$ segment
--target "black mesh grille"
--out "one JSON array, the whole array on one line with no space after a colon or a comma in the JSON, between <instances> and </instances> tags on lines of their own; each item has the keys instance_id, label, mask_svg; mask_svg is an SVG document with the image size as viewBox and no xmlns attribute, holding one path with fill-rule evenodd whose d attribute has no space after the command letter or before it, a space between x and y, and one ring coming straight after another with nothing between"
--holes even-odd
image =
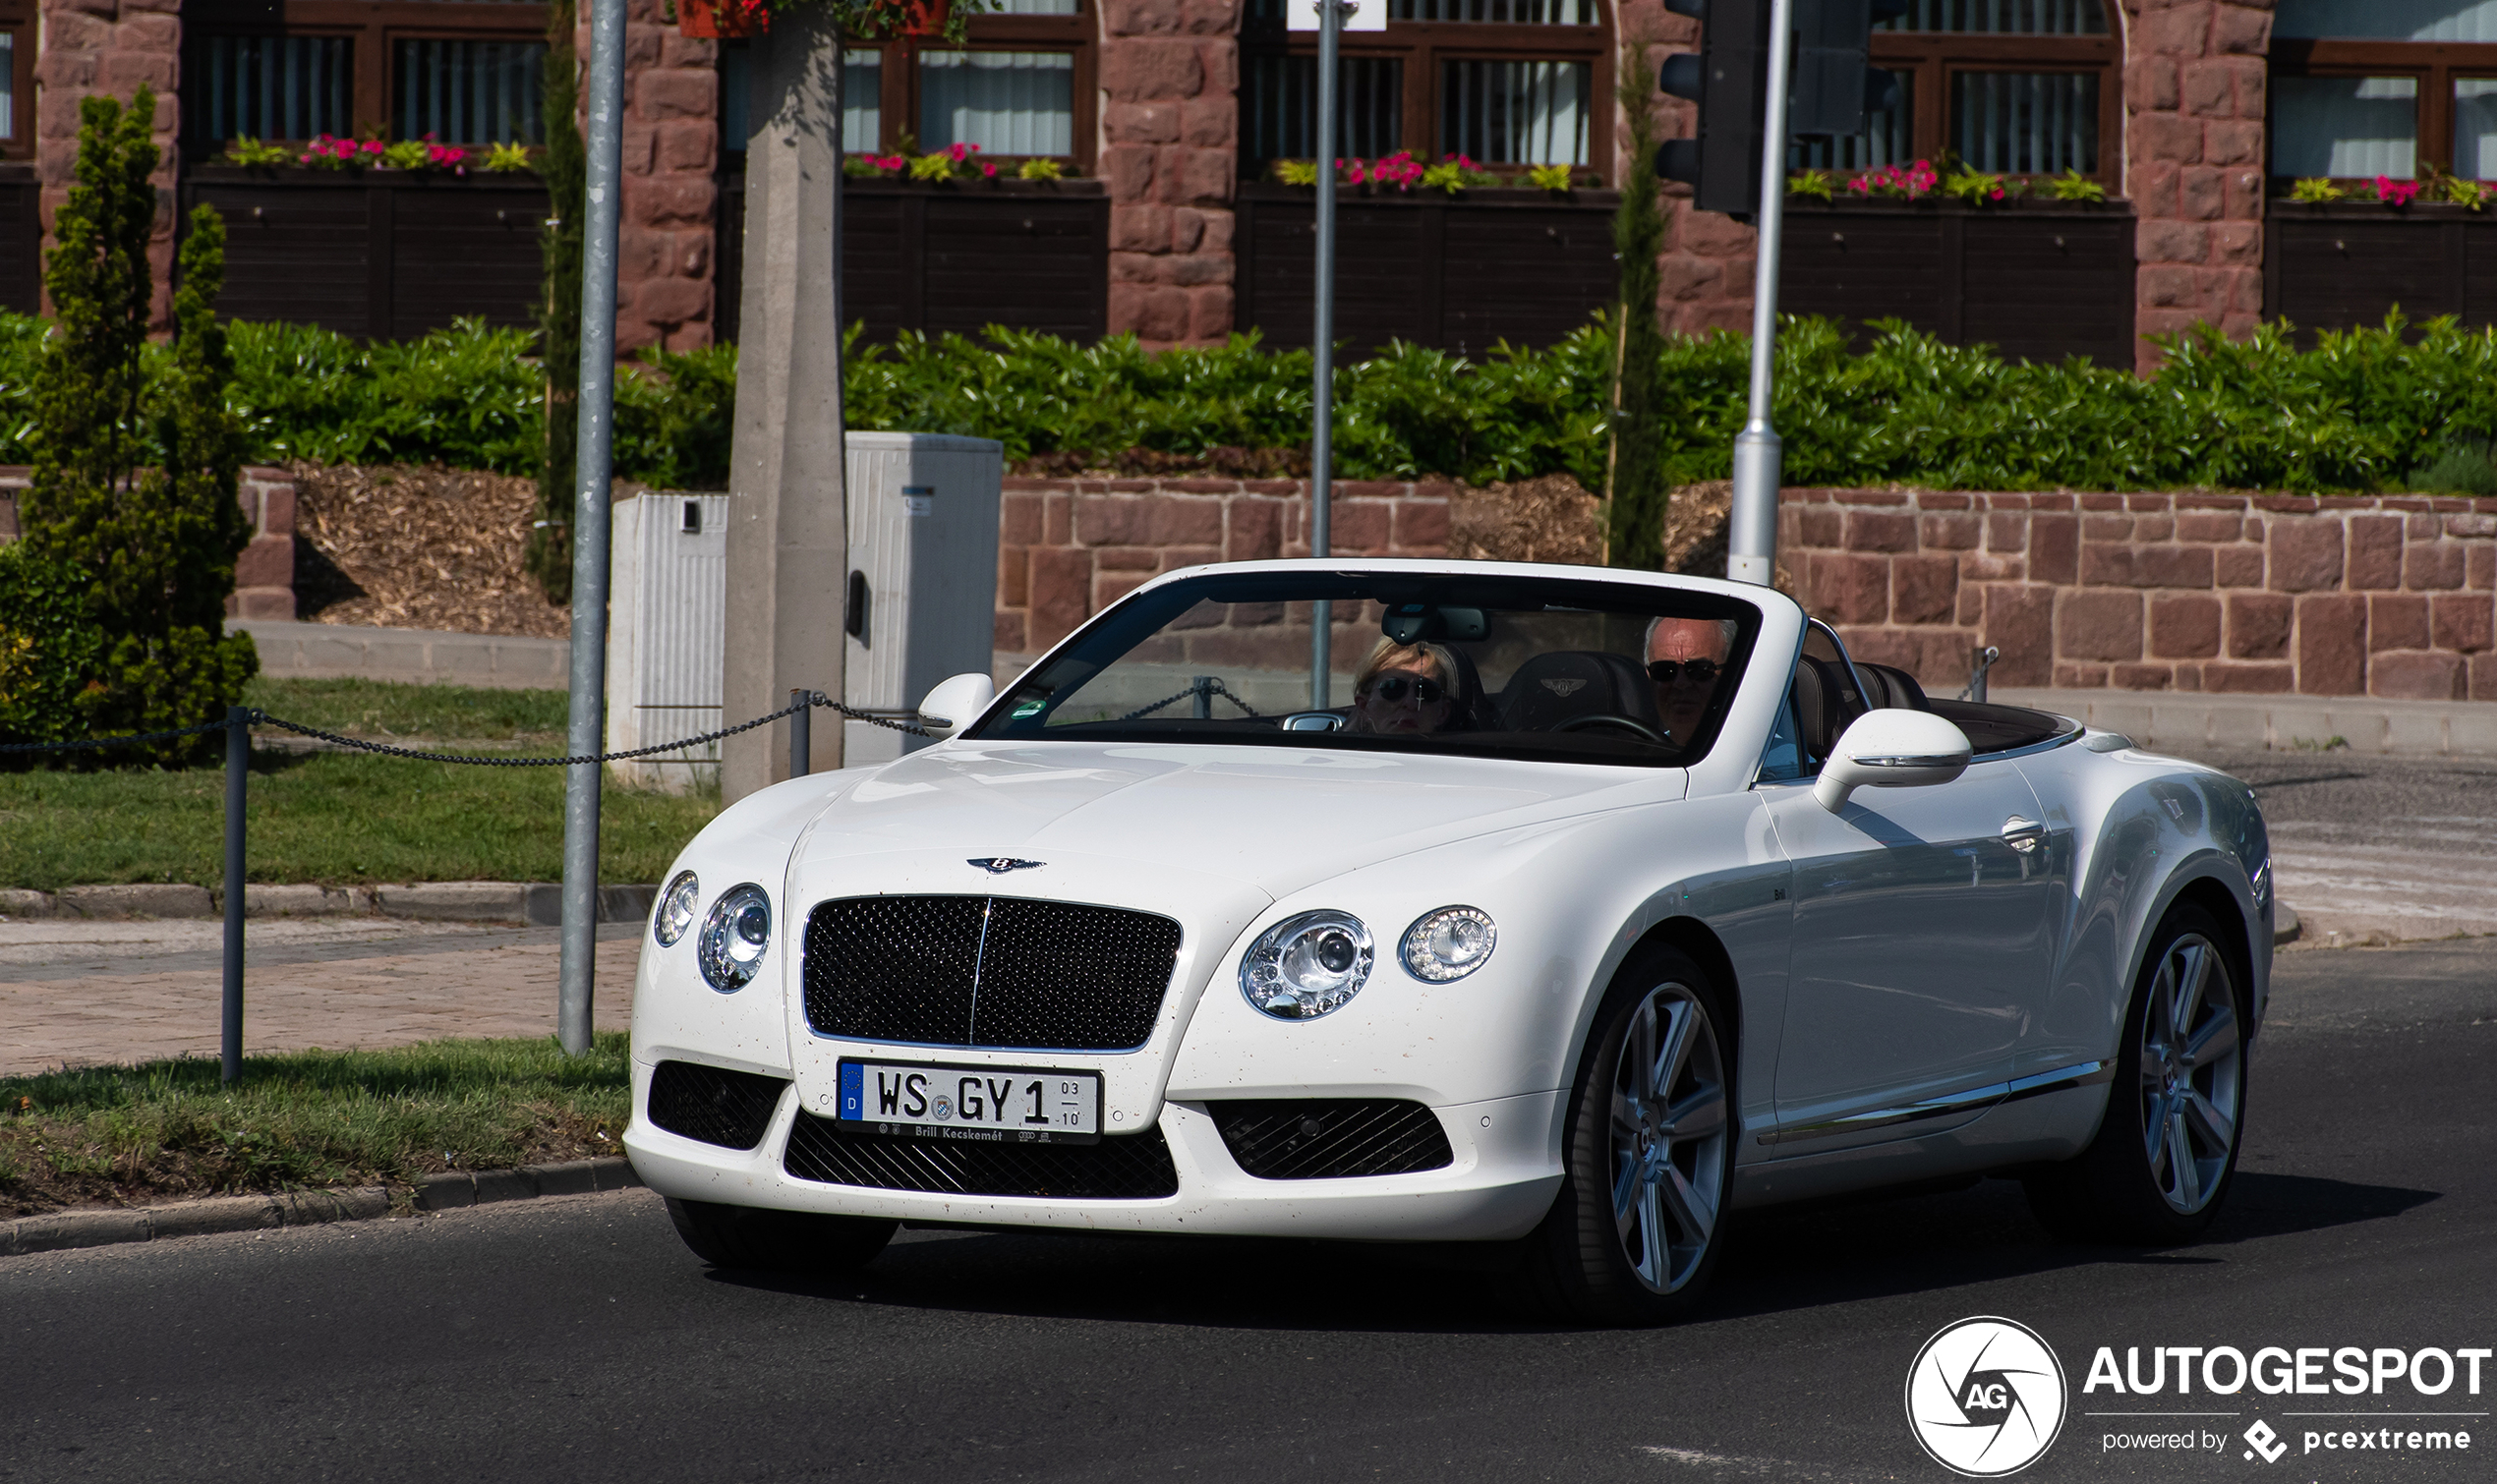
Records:
<instances>
[{"instance_id":1,"label":"black mesh grille","mask_svg":"<svg viewBox=\"0 0 2497 1484\"><path fill-rule=\"evenodd\" d=\"M1117 908L1014 898L964 897L867 897L823 902L809 915L805 944L804 991L808 1022L819 1033L853 1039L1007 1049L1124 1051L1143 1045L1155 1021L1174 967L1182 930L1168 917Z\"/></svg>"},{"instance_id":2,"label":"black mesh grille","mask_svg":"<svg viewBox=\"0 0 2497 1484\"><path fill-rule=\"evenodd\" d=\"M692 1139L733 1149L752 1149L759 1144L787 1080L674 1060L661 1062L654 1070L647 1099L647 1116L652 1124Z\"/></svg>"},{"instance_id":3,"label":"black mesh grille","mask_svg":"<svg viewBox=\"0 0 2497 1484\"><path fill-rule=\"evenodd\" d=\"M1206 1107L1234 1159L1248 1175L1271 1179L1313 1179L1405 1173L1446 1168L1454 1159L1439 1119L1423 1105L1402 1100L1240 1100L1210 1102Z\"/></svg>"},{"instance_id":4,"label":"black mesh grille","mask_svg":"<svg viewBox=\"0 0 2497 1484\"><path fill-rule=\"evenodd\" d=\"M861 1187L951 1194L1103 1200L1142 1200L1176 1195L1179 1179L1160 1130L1102 1139L1096 1144L1019 1144L860 1134L843 1131L833 1121L802 1113L796 1119L784 1157L784 1170L798 1179Z\"/></svg>"}]
</instances>

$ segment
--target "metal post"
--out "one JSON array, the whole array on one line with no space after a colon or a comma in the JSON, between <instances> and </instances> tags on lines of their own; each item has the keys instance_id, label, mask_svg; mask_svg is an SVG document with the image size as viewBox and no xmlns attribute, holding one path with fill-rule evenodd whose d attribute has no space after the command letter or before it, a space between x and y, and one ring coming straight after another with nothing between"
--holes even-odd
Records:
<instances>
[{"instance_id":1,"label":"metal post","mask_svg":"<svg viewBox=\"0 0 2497 1484\"><path fill-rule=\"evenodd\" d=\"M623 0L594 0L586 112L587 167L576 457L577 476L569 672L568 753L593 756L602 750L609 565L617 243L621 177L620 128L626 21ZM598 892L601 764L589 761L566 768L562 910L557 1035L566 1053L582 1055L591 1048Z\"/></svg>"},{"instance_id":2,"label":"metal post","mask_svg":"<svg viewBox=\"0 0 2497 1484\"><path fill-rule=\"evenodd\" d=\"M789 716L788 751L788 771L791 778L806 776L810 771L811 745L811 707L808 703L810 692L802 688L792 688L789 693L789 704L799 708Z\"/></svg>"},{"instance_id":3,"label":"metal post","mask_svg":"<svg viewBox=\"0 0 2497 1484\"><path fill-rule=\"evenodd\" d=\"M1786 124L1792 39L1792 0L1771 0L1750 373L1748 422L1735 441L1727 578L1766 586L1773 584L1777 506L1781 478L1781 443L1771 424L1775 314L1786 165Z\"/></svg>"},{"instance_id":4,"label":"metal post","mask_svg":"<svg viewBox=\"0 0 2497 1484\"><path fill-rule=\"evenodd\" d=\"M221 1082L230 1084L240 1079L243 1051L245 938L246 809L251 712L240 705L229 707L226 769L222 1012L221 1017Z\"/></svg>"},{"instance_id":5,"label":"metal post","mask_svg":"<svg viewBox=\"0 0 2497 1484\"><path fill-rule=\"evenodd\" d=\"M1191 713L1192 719L1207 720L1212 718L1213 686L1218 682L1218 677L1208 676L1196 676L1191 679L1192 702Z\"/></svg>"},{"instance_id":6,"label":"metal post","mask_svg":"<svg viewBox=\"0 0 2497 1484\"><path fill-rule=\"evenodd\" d=\"M1336 180L1338 50L1344 11L1342 0L1316 0L1320 16L1317 69L1316 131L1318 179L1316 195L1313 333L1313 404L1310 488L1309 550L1312 557L1330 556L1333 288L1336 252ZM1330 708L1331 601L1312 603L1310 708L1317 711Z\"/></svg>"}]
</instances>

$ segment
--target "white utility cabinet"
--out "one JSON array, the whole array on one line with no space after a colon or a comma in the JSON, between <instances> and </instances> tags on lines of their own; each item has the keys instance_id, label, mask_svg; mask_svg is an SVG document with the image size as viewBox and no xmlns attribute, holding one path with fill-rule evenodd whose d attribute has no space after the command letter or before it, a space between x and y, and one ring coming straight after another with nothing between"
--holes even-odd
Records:
<instances>
[{"instance_id":1,"label":"white utility cabinet","mask_svg":"<svg viewBox=\"0 0 2497 1484\"><path fill-rule=\"evenodd\" d=\"M995 440L943 434L851 431L845 437L849 572L834 579L845 582L844 702L865 711L914 708L937 683L957 673L992 670L999 542L1003 445ZM892 760L927 741L867 722L844 719L843 762L852 767Z\"/></svg>"},{"instance_id":2,"label":"white utility cabinet","mask_svg":"<svg viewBox=\"0 0 2497 1484\"><path fill-rule=\"evenodd\" d=\"M607 684L606 750L620 751L716 730L722 723L726 594L727 495L650 491L612 500ZM619 780L680 793L718 778L720 748L718 742L610 766Z\"/></svg>"}]
</instances>

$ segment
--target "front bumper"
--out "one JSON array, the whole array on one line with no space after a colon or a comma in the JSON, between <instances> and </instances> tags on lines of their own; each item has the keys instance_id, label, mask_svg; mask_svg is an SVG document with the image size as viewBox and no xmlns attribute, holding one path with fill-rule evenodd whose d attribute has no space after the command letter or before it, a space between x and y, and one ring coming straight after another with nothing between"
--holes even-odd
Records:
<instances>
[{"instance_id":1,"label":"front bumper","mask_svg":"<svg viewBox=\"0 0 2497 1484\"><path fill-rule=\"evenodd\" d=\"M773 1209L924 1222L1113 1231L1143 1231L1371 1240L1499 1240L1525 1235L1546 1213L1560 1182L1554 1140L1560 1093L1546 1092L1434 1109L1455 1157L1447 1168L1416 1173L1333 1179L1273 1180L1243 1172L1201 1104L1165 1103L1158 1121L1178 1174L1178 1194L1149 1200L1092 1200L943 1194L821 1183L792 1176L782 1163L799 1107L793 1088L784 1091L759 1147L729 1150L656 1127L645 1116L652 1065L635 1061L634 1114L623 1143L640 1179L665 1196Z\"/></svg>"}]
</instances>

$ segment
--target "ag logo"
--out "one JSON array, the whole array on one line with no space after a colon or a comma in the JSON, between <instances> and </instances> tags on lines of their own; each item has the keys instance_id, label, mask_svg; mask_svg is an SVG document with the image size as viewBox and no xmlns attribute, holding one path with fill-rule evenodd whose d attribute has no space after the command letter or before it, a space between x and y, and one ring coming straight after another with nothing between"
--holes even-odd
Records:
<instances>
[{"instance_id":1,"label":"ag logo","mask_svg":"<svg viewBox=\"0 0 2497 1484\"><path fill-rule=\"evenodd\" d=\"M1939 1463L1962 1475L1990 1478L2013 1474L2039 1458L2053 1445L2066 1413L2066 1381L2059 1359L2038 1334L2010 1320L1977 1316L1957 1322L1930 1337L1915 1358L1906 1387L1906 1408L1911 1426L1922 1446Z\"/></svg>"}]
</instances>

